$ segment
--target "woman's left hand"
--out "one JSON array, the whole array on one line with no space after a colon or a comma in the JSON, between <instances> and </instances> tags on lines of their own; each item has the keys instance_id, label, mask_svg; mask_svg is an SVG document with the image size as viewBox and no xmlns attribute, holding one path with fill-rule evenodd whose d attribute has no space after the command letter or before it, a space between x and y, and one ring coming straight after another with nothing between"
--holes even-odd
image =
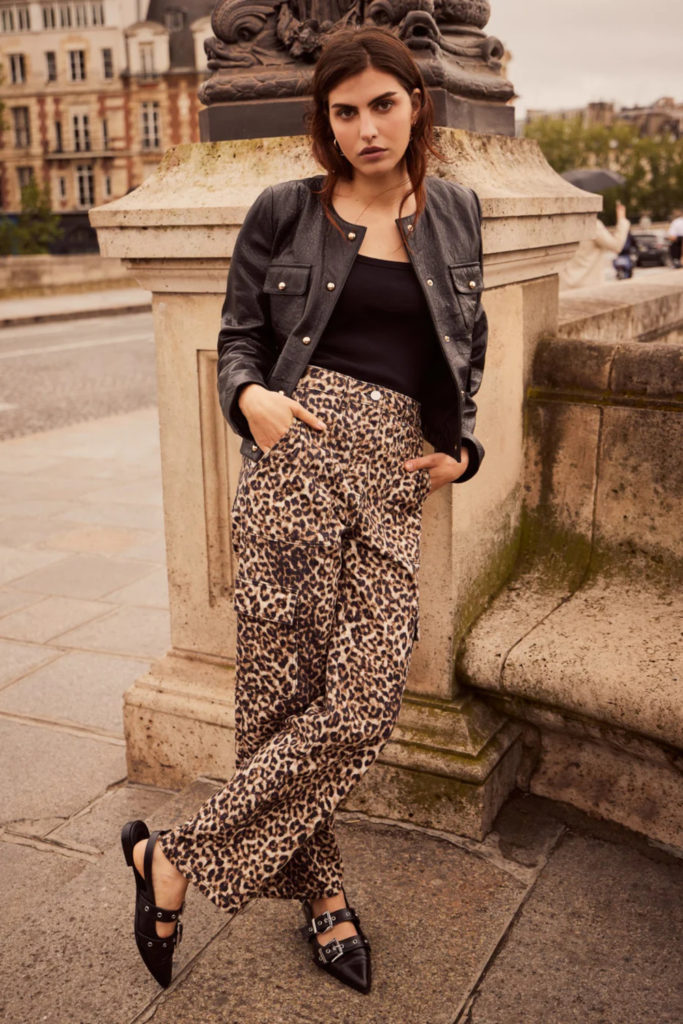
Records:
<instances>
[{"instance_id":1,"label":"woman's left hand","mask_svg":"<svg viewBox=\"0 0 683 1024\"><path fill-rule=\"evenodd\" d=\"M444 452L438 452L406 461L404 465L408 471L415 471L422 468L428 468L430 473L431 486L427 496L431 495L436 490L447 483L451 483L464 474L469 464L469 451L464 445L461 452L462 458L460 462Z\"/></svg>"}]
</instances>

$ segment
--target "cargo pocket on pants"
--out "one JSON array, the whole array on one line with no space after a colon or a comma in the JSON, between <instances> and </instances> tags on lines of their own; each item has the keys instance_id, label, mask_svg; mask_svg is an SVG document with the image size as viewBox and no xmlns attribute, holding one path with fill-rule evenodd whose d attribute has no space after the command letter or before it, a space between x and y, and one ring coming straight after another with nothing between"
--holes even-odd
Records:
<instances>
[{"instance_id":1,"label":"cargo pocket on pants","mask_svg":"<svg viewBox=\"0 0 683 1024\"><path fill-rule=\"evenodd\" d=\"M237 617L236 656L236 686L240 691L240 698L265 702L275 711L286 712L289 703L298 690L298 652L297 591L276 587L266 580L259 580L238 574L235 584L234 607Z\"/></svg>"}]
</instances>

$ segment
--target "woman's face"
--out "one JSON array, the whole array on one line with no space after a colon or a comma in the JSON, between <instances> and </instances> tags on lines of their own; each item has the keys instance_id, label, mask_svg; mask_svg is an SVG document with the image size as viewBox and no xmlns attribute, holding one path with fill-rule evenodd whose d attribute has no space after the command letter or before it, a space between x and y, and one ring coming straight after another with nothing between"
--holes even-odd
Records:
<instances>
[{"instance_id":1,"label":"woman's face","mask_svg":"<svg viewBox=\"0 0 683 1024\"><path fill-rule=\"evenodd\" d=\"M409 141L412 124L420 107L421 92L417 87L410 96L397 77L369 66L361 72L346 79L330 91L328 98L328 108L330 125L343 154L351 164L355 172L368 176L379 176L391 171L401 163ZM377 151L364 153L368 148Z\"/></svg>"}]
</instances>

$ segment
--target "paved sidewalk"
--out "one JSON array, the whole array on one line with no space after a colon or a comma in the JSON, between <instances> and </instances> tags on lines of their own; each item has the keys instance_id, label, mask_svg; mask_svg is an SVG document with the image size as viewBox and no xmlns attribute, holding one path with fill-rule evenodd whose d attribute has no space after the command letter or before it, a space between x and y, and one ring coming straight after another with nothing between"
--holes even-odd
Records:
<instances>
[{"instance_id":1,"label":"paved sidewalk","mask_svg":"<svg viewBox=\"0 0 683 1024\"><path fill-rule=\"evenodd\" d=\"M360 996L321 974L296 929L304 922L297 903L257 899L231 919L194 892L189 894L183 943L177 953L174 985L164 993L144 970L132 940L132 878L121 857L118 835L122 821L140 816L160 828L187 817L220 783L201 779L181 794L127 783L121 717L122 693L169 644L156 411L144 410L0 444L0 870L4 883L0 938L0 1018L7 1024L135 1024L286 1024L597 1024L679 1024L683 1017L683 860L618 826L597 822L564 806L518 793L506 805L484 843L344 811L338 817L349 894L373 943L374 984L370 996Z\"/></svg>"},{"instance_id":2,"label":"paved sidewalk","mask_svg":"<svg viewBox=\"0 0 683 1024\"><path fill-rule=\"evenodd\" d=\"M0 302L0 327L52 321L77 319L95 316L121 314L151 310L151 293L138 287L122 289L106 289L76 293L57 293L53 295L21 298L5 299Z\"/></svg>"}]
</instances>

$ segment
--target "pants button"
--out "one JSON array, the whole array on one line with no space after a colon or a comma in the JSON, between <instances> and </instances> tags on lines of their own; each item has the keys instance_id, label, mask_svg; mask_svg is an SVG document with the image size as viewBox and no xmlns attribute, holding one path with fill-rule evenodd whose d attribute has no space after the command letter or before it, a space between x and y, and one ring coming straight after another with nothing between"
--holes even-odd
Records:
<instances>
[{"instance_id":1,"label":"pants button","mask_svg":"<svg viewBox=\"0 0 683 1024\"><path fill-rule=\"evenodd\" d=\"M374 390L370 393L370 397L374 400L378 400L381 398L381 394L378 390Z\"/></svg>"}]
</instances>

